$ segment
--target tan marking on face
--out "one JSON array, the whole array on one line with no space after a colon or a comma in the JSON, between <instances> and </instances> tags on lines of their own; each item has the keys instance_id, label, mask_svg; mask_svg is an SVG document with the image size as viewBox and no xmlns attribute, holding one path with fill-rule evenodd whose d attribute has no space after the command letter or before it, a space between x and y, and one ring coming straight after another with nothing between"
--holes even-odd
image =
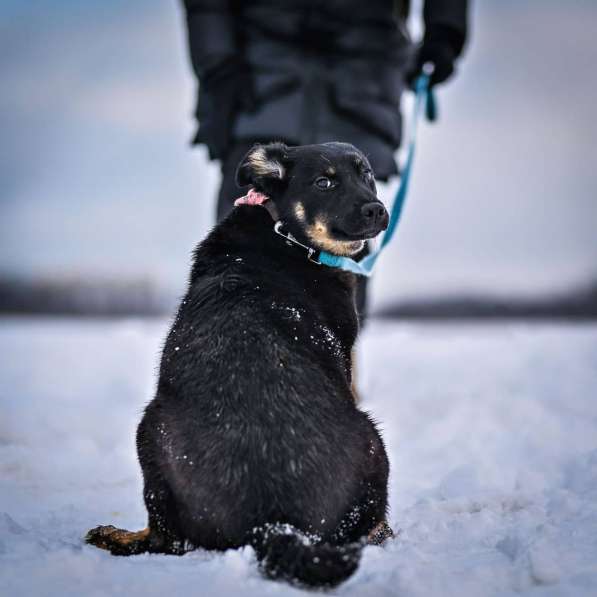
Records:
<instances>
[{"instance_id":1,"label":"tan marking on face","mask_svg":"<svg viewBox=\"0 0 597 597\"><path fill-rule=\"evenodd\" d=\"M313 225L308 226L305 231L306 234L315 245L319 248L329 252L335 255L344 256L349 256L357 253L364 247L364 241L343 241L335 239L330 236L327 224L322 219L316 219Z\"/></svg>"},{"instance_id":2,"label":"tan marking on face","mask_svg":"<svg viewBox=\"0 0 597 597\"><path fill-rule=\"evenodd\" d=\"M360 155L354 154L353 153L352 157L357 168L361 168L363 165L363 160Z\"/></svg>"},{"instance_id":3,"label":"tan marking on face","mask_svg":"<svg viewBox=\"0 0 597 597\"><path fill-rule=\"evenodd\" d=\"M276 160L268 158L265 148L261 147L256 147L250 154L247 159L255 173L260 176L269 176L276 177L280 179L284 178L285 170L282 164Z\"/></svg>"},{"instance_id":4,"label":"tan marking on face","mask_svg":"<svg viewBox=\"0 0 597 597\"><path fill-rule=\"evenodd\" d=\"M335 176L336 172L336 170L334 167L330 166L325 171L326 175L331 176Z\"/></svg>"},{"instance_id":5,"label":"tan marking on face","mask_svg":"<svg viewBox=\"0 0 597 597\"><path fill-rule=\"evenodd\" d=\"M294 209L295 216L299 222L304 222L306 218L304 205L300 202L296 202Z\"/></svg>"}]
</instances>

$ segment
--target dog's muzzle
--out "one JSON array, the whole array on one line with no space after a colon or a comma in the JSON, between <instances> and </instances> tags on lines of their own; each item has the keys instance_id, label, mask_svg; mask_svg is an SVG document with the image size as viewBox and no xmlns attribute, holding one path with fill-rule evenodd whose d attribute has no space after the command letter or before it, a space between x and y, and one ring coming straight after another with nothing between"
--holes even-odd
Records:
<instances>
[{"instance_id":1,"label":"dog's muzzle","mask_svg":"<svg viewBox=\"0 0 597 597\"><path fill-rule=\"evenodd\" d=\"M361 215L364 221L364 227L368 230L375 231L376 234L387 228L389 220L389 216L387 211L382 203L378 201L368 202L361 207Z\"/></svg>"}]
</instances>

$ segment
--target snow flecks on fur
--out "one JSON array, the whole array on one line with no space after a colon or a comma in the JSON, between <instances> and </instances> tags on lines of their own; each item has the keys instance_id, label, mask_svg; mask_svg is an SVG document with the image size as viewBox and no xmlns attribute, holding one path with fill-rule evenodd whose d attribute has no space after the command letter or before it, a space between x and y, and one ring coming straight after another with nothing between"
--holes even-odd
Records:
<instances>
[{"instance_id":1,"label":"snow flecks on fur","mask_svg":"<svg viewBox=\"0 0 597 597\"><path fill-rule=\"evenodd\" d=\"M303 338L293 333L292 336L295 341L307 341L314 346L323 348L329 351L335 356L340 358L344 356L341 343L330 328L323 324L315 324L307 338ZM279 311L284 319L296 322L301 322L305 312L304 309L274 301L270 302L272 310ZM298 328L294 327L292 332L296 332Z\"/></svg>"},{"instance_id":2,"label":"snow flecks on fur","mask_svg":"<svg viewBox=\"0 0 597 597\"><path fill-rule=\"evenodd\" d=\"M272 301L271 305L271 309L281 311L284 315L284 319L290 319L297 322L301 321L302 317L304 313L304 309L292 306L282 304Z\"/></svg>"},{"instance_id":3,"label":"snow flecks on fur","mask_svg":"<svg viewBox=\"0 0 597 597\"><path fill-rule=\"evenodd\" d=\"M318 347L322 347L327 350L336 357L342 358L344 355L341 343L329 327L319 323L312 331L313 333L309 334L309 340L312 345Z\"/></svg>"}]
</instances>

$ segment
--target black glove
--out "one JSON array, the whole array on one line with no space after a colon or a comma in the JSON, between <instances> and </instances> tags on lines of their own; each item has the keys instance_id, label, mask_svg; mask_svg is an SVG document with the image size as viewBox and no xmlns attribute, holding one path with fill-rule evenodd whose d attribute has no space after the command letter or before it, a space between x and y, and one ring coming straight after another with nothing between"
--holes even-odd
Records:
<instances>
[{"instance_id":1,"label":"black glove","mask_svg":"<svg viewBox=\"0 0 597 597\"><path fill-rule=\"evenodd\" d=\"M208 147L211 159L222 159L229 148L234 123L239 112L244 111L251 111L255 109L255 97L252 78L249 66L236 58L230 58L206 73L201 79L197 112L200 127L193 143L204 143Z\"/></svg>"},{"instance_id":2,"label":"black glove","mask_svg":"<svg viewBox=\"0 0 597 597\"><path fill-rule=\"evenodd\" d=\"M424 39L416 53L414 63L411 69L407 72L406 79L408 83L412 88L417 77L423 72L423 68L426 63L431 63L433 66L433 71L430 77L430 85L433 86L444 82L454 73L454 64L459 52L458 48L462 48L462 42L458 33L451 29L446 27L437 27L427 31L426 32Z\"/></svg>"}]
</instances>

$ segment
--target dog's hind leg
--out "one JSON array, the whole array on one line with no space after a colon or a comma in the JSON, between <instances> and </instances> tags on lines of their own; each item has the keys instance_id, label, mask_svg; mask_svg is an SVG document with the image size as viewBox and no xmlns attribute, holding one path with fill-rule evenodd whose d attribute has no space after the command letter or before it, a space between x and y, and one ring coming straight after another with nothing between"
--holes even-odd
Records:
<instances>
[{"instance_id":1,"label":"dog's hind leg","mask_svg":"<svg viewBox=\"0 0 597 597\"><path fill-rule=\"evenodd\" d=\"M381 545L388 539L394 538L395 534L387 522L384 520L376 525L369 533L367 537L367 544L372 545Z\"/></svg>"},{"instance_id":2,"label":"dog's hind leg","mask_svg":"<svg viewBox=\"0 0 597 597\"><path fill-rule=\"evenodd\" d=\"M172 501L169 491L165 485L157 488L154 481L154 486L146 486L144 492L145 501L148 511L148 527L139 531L131 531L117 528L112 525L100 526L90 530L85 537L86 543L108 551L114 555L128 556L147 552L180 555L187 551L185 542L176 531L176 525L172 519L173 514Z\"/></svg>"},{"instance_id":3,"label":"dog's hind leg","mask_svg":"<svg viewBox=\"0 0 597 597\"><path fill-rule=\"evenodd\" d=\"M144 499L148 514L148 527L151 531L149 539L149 551L156 553L164 553L180 555L187 551L186 544L179 527L178 509L170 490L165 481L157 479L157 475L152 475L148 481L146 476L144 492ZM147 471L144 467L144 476Z\"/></svg>"},{"instance_id":4,"label":"dog's hind leg","mask_svg":"<svg viewBox=\"0 0 597 597\"><path fill-rule=\"evenodd\" d=\"M152 527L151 522L148 527L139 531L131 531L117 528L112 525L104 525L93 528L85 535L85 542L101 549L107 550L113 555L127 556L145 553L161 553L175 555L181 555L188 551L187 545L170 531L163 533Z\"/></svg>"},{"instance_id":5,"label":"dog's hind leg","mask_svg":"<svg viewBox=\"0 0 597 597\"><path fill-rule=\"evenodd\" d=\"M168 484L161 474L154 455L151 450L151 442L146 442L147 424L143 420L139 428L138 437L139 457L144 479L144 488L143 495L148 514L148 527L140 531L130 531L117 528L111 525L97 527L89 531L85 538L86 542L102 549L108 550L114 555L134 555L146 552L180 555L188 551L186 544L179 530L178 509Z\"/></svg>"}]
</instances>

